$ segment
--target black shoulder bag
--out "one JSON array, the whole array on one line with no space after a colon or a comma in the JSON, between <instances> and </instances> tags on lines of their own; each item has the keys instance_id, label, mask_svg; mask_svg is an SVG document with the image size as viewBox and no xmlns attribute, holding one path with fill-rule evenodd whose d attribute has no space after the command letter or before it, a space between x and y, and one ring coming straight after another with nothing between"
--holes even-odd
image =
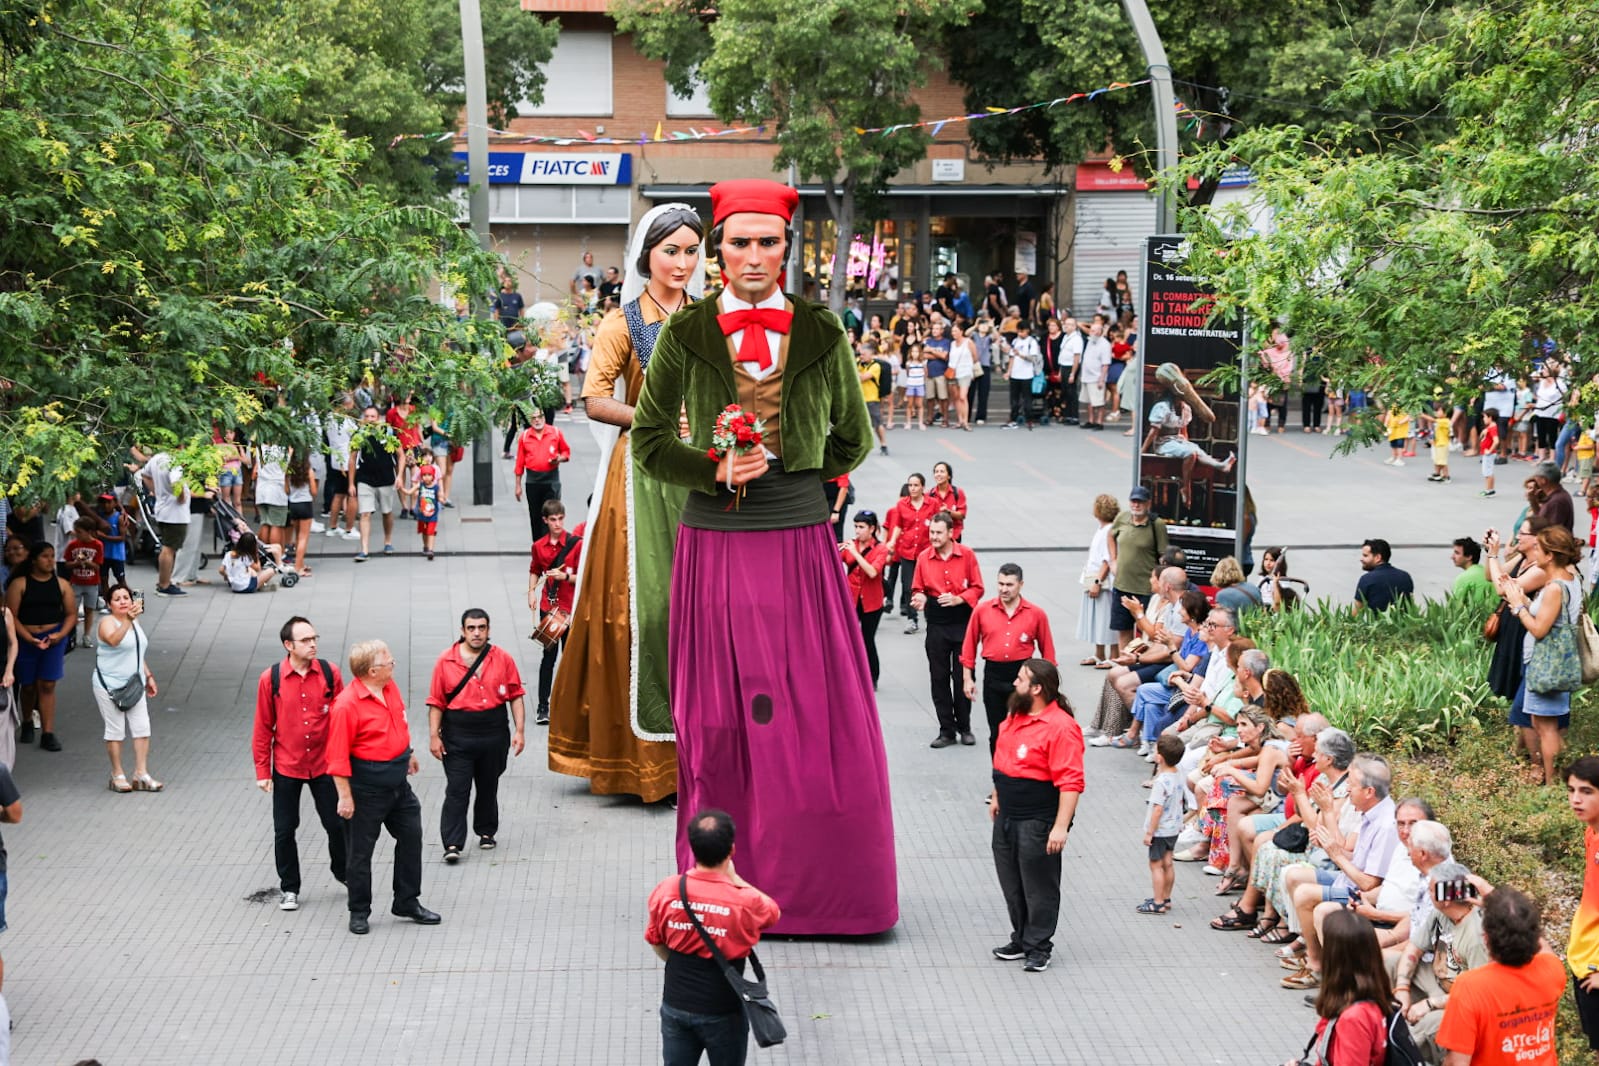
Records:
<instances>
[{"instance_id":1,"label":"black shoulder bag","mask_svg":"<svg viewBox=\"0 0 1599 1066\"><path fill-rule=\"evenodd\" d=\"M131 711L146 696L146 684L144 678L138 627L130 623L130 627L135 644L135 653L136 669L134 674L121 685L113 689L106 681L97 664L95 672L101 687L111 699L116 707L123 712Z\"/></svg>"},{"instance_id":2,"label":"black shoulder bag","mask_svg":"<svg viewBox=\"0 0 1599 1066\"><path fill-rule=\"evenodd\" d=\"M476 657L458 684L447 694L444 709L448 710L450 706L463 690L485 660L492 645L486 644L484 648Z\"/></svg>"},{"instance_id":3,"label":"black shoulder bag","mask_svg":"<svg viewBox=\"0 0 1599 1066\"><path fill-rule=\"evenodd\" d=\"M690 905L686 891L686 874L682 874L679 883L679 892L683 908L732 989L739 999L751 1032L759 1048L766 1048L783 1043L786 1037L786 1030L775 1006L769 998L763 969L753 949L748 958L755 976L755 981L747 980L733 967L708 933Z\"/></svg>"}]
</instances>

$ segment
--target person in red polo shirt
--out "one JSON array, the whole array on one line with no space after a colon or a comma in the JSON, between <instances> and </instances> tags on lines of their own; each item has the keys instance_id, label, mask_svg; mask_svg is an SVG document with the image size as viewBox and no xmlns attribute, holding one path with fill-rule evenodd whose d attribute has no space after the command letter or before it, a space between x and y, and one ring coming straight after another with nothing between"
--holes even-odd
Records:
<instances>
[{"instance_id":1,"label":"person in red polo shirt","mask_svg":"<svg viewBox=\"0 0 1599 1066\"><path fill-rule=\"evenodd\" d=\"M885 600L891 605L895 597L896 585L900 590L900 611L909 621L905 633L916 633L919 629L919 618L911 603L913 576L917 558L928 545L928 524L938 509L925 494L925 478L919 473L912 473L907 480L904 494L885 518L890 562L885 583Z\"/></svg>"},{"instance_id":2,"label":"person in red polo shirt","mask_svg":"<svg viewBox=\"0 0 1599 1066\"><path fill-rule=\"evenodd\" d=\"M308 619L294 615L280 628L280 638L288 657L263 672L259 677L252 748L258 788L272 796L275 859L281 890L280 910L296 911L302 882L296 841L302 789L309 788L319 820L327 834L331 873L342 884L346 879L346 828L338 813L338 793L327 767L327 738L330 706L344 686L337 666L317 656L317 633Z\"/></svg>"},{"instance_id":3,"label":"person in red polo shirt","mask_svg":"<svg viewBox=\"0 0 1599 1066\"><path fill-rule=\"evenodd\" d=\"M841 543L840 550L853 603L859 622L874 690L879 680L880 666L875 637L885 604L884 585L884 571L890 564L888 547L878 540L880 524L875 512L863 510L857 512L854 523L854 540Z\"/></svg>"},{"instance_id":4,"label":"person in red polo shirt","mask_svg":"<svg viewBox=\"0 0 1599 1066\"><path fill-rule=\"evenodd\" d=\"M985 663L982 696L990 731L990 753L994 752L1000 725L1008 712L1008 701L1022 664L1030 658L1038 657L1054 662L1055 652L1048 618L1041 608L1022 598L1023 570L1017 563L1006 563L1000 567L996 581L998 596L979 605L968 622L960 656L963 672L964 694L968 700L975 698L977 690L975 674L976 660L980 651Z\"/></svg>"},{"instance_id":5,"label":"person in red polo shirt","mask_svg":"<svg viewBox=\"0 0 1599 1066\"><path fill-rule=\"evenodd\" d=\"M556 498L544 501L542 517L547 533L533 543L529 570L528 601L537 628L552 611L558 610L569 618L574 605L576 576L580 568L582 537L578 531L567 532L564 525L566 510L561 500ZM547 725L549 721L549 700L559 656L564 649L567 636L564 632L557 643L544 647L539 674L535 724Z\"/></svg>"},{"instance_id":6,"label":"person in red polo shirt","mask_svg":"<svg viewBox=\"0 0 1599 1066\"><path fill-rule=\"evenodd\" d=\"M777 922L782 913L774 900L739 877L733 866L735 827L728 813L714 808L698 812L690 821L686 836L696 864L687 873L670 875L657 884L648 898L645 940L666 964L660 1012L664 1062L670 1066L698 1063L705 1053L713 1066L739 1066L747 1060L748 1026L739 1001L692 920L684 913L683 895L720 951L741 974L763 931Z\"/></svg>"},{"instance_id":7,"label":"person in red polo shirt","mask_svg":"<svg viewBox=\"0 0 1599 1066\"><path fill-rule=\"evenodd\" d=\"M1024 958L1026 972L1041 972L1049 967L1060 904L1061 857L1084 784L1084 743L1081 729L1059 696L1059 674L1053 663L1036 657L1025 662L1018 673L1010 703L1010 713L1001 725L993 759L994 790L987 803L993 825L992 850L1011 925L1011 939L991 953L1006 962Z\"/></svg>"},{"instance_id":8,"label":"person in red polo shirt","mask_svg":"<svg viewBox=\"0 0 1599 1066\"><path fill-rule=\"evenodd\" d=\"M479 836L479 850L494 850L499 822L497 799L498 782L507 767L508 754L521 755L525 745L524 689L514 657L503 649L490 644L490 618L484 610L473 608L462 613L460 638L440 655L434 666L427 704L429 709L429 751L442 762L447 782L440 823L445 863L458 863L466 840L466 815L473 784L478 788L473 813L473 832Z\"/></svg>"},{"instance_id":9,"label":"person in red polo shirt","mask_svg":"<svg viewBox=\"0 0 1599 1066\"><path fill-rule=\"evenodd\" d=\"M971 702L960 680L960 655L969 621L984 589L975 553L953 541L954 518L946 512L940 512L928 523L929 547L919 555L912 581L912 605L917 611L926 610L928 622L925 644L930 670L933 701L941 730L929 746L941 749L958 742L969 746L976 743L970 729Z\"/></svg>"},{"instance_id":10,"label":"person in red polo shirt","mask_svg":"<svg viewBox=\"0 0 1599 1066\"><path fill-rule=\"evenodd\" d=\"M422 837L420 805L407 779L418 771L418 762L411 748L403 700L393 677L395 662L385 642L373 640L358 643L351 648L349 665L355 681L337 696L330 711L327 745L327 765L338 794L337 814L348 822L347 879L350 933L368 934L371 905L371 862L378 837L385 828L395 840L392 914L426 925L440 924L441 917L420 904Z\"/></svg>"},{"instance_id":11,"label":"person in red polo shirt","mask_svg":"<svg viewBox=\"0 0 1599 1066\"><path fill-rule=\"evenodd\" d=\"M952 466L947 462L941 461L934 464L933 471L934 484L929 496L936 508L949 513L956 520L952 530L952 536L957 542L961 541L967 513L967 497L965 492L954 485L952 481Z\"/></svg>"},{"instance_id":12,"label":"person in red polo shirt","mask_svg":"<svg viewBox=\"0 0 1599 1066\"><path fill-rule=\"evenodd\" d=\"M548 500L560 498L561 488L559 472L560 464L571 460L570 446L559 429L546 423L543 411L534 406L529 415L529 426L518 439L514 470L514 488L516 499L522 500L525 488L532 537L538 538L544 532L543 507Z\"/></svg>"}]
</instances>

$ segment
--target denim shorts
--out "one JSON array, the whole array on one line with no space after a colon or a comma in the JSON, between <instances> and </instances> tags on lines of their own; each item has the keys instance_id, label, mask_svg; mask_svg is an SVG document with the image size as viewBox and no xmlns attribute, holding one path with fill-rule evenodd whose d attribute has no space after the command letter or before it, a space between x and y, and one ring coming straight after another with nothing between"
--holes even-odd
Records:
<instances>
[{"instance_id":1,"label":"denim shorts","mask_svg":"<svg viewBox=\"0 0 1599 1066\"><path fill-rule=\"evenodd\" d=\"M229 470L225 469L220 473L218 483L220 487L242 486L243 482L242 472L237 470Z\"/></svg>"},{"instance_id":2,"label":"denim shorts","mask_svg":"<svg viewBox=\"0 0 1599 1066\"><path fill-rule=\"evenodd\" d=\"M1322 901L1341 902L1348 902L1352 897L1353 893L1347 882L1339 884L1340 872L1337 868L1332 869L1318 868L1316 872L1316 881L1322 887Z\"/></svg>"}]
</instances>

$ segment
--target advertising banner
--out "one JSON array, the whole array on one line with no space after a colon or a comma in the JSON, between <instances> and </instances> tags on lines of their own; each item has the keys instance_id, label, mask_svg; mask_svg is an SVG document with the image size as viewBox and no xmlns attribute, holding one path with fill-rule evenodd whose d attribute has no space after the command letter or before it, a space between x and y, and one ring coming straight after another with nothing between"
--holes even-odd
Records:
<instances>
[{"instance_id":1,"label":"advertising banner","mask_svg":"<svg viewBox=\"0 0 1599 1066\"><path fill-rule=\"evenodd\" d=\"M631 153L513 152L490 152L488 161L489 185L631 185ZM467 161L467 152L455 152L454 157L463 163ZM458 182L464 184L469 180L464 168L458 176Z\"/></svg>"},{"instance_id":2,"label":"advertising banner","mask_svg":"<svg viewBox=\"0 0 1599 1066\"><path fill-rule=\"evenodd\" d=\"M1142 282L1143 299L1139 335L1138 449L1135 460L1135 479L1152 493L1152 512L1166 522L1172 543L1184 549L1190 578L1207 585L1216 562L1228 555L1242 556L1244 462L1244 384L1242 393L1197 384L1220 365L1239 365L1245 342L1242 321L1210 321L1213 294L1197 285L1186 267L1188 244L1182 235L1160 235L1147 238Z\"/></svg>"}]
</instances>

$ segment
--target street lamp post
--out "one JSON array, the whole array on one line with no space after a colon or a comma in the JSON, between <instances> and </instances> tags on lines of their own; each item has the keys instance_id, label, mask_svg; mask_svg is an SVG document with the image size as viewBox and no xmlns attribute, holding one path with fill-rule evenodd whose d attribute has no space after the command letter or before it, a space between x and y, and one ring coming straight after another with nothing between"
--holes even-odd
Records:
<instances>
[{"instance_id":1,"label":"street lamp post","mask_svg":"<svg viewBox=\"0 0 1599 1066\"><path fill-rule=\"evenodd\" d=\"M488 129L485 64L479 0L459 0L466 96L470 225L484 251L493 250L489 224L488 153ZM473 505L492 505L494 485L492 427L488 426L473 442ZM476 314L484 315L487 311L481 294L471 294L471 304Z\"/></svg>"},{"instance_id":2,"label":"street lamp post","mask_svg":"<svg viewBox=\"0 0 1599 1066\"><path fill-rule=\"evenodd\" d=\"M1144 57L1153 95L1157 141L1157 170L1168 172L1177 165L1177 134L1171 73L1164 47L1145 0L1123 0L1124 8L1137 36ZM1175 192L1168 181L1159 192L1157 202L1156 232L1160 234L1176 233Z\"/></svg>"}]
</instances>

